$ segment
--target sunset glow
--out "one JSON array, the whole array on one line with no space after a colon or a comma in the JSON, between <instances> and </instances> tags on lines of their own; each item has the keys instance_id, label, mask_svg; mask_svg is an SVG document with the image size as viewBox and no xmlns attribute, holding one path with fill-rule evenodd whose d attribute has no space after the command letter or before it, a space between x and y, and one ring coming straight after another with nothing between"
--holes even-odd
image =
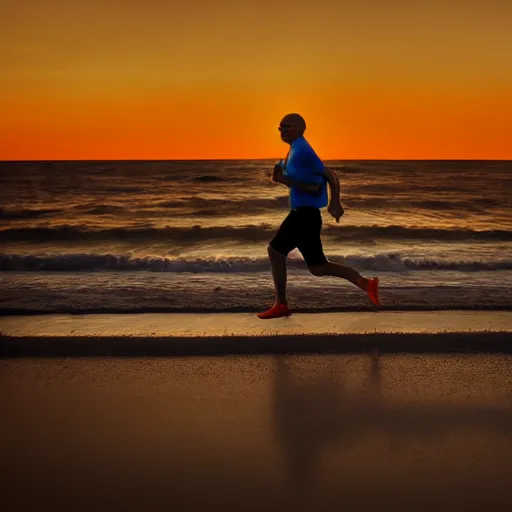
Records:
<instances>
[{"instance_id":1,"label":"sunset glow","mask_svg":"<svg viewBox=\"0 0 512 512\"><path fill-rule=\"evenodd\" d=\"M413 6L408 2L347 1L291 2L282 1L210 2L193 0L177 4L165 1L77 0L71 1L1 0L0 34L0 160L62 159L173 159L274 158L286 151L276 129L281 117L292 110L303 114L309 126L306 135L323 159L512 159L512 67L509 62L512 51L512 4L501 0L481 1L478 8L468 1L453 2L450 7L437 0Z\"/></svg>"}]
</instances>

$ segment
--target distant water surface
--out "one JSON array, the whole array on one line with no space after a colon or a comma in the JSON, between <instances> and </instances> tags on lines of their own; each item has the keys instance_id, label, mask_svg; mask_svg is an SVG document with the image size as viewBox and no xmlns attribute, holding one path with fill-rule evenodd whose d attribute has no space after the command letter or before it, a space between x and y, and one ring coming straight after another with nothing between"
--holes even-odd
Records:
<instances>
[{"instance_id":1,"label":"distant water surface","mask_svg":"<svg viewBox=\"0 0 512 512\"><path fill-rule=\"evenodd\" d=\"M264 307L272 297L272 284L266 247L288 210L288 188L272 183L269 177L274 161L268 160L223 161L110 161L0 162L0 284L4 292L0 298L0 309L5 313L21 312L90 311L250 310ZM339 174L345 213L338 225L323 209L323 242L327 258L353 266L363 274L381 276L383 306L393 309L482 308L511 308L508 290L512 284L512 161L333 161L325 163ZM299 252L294 250L289 257L289 299L293 306L308 309L370 309L367 297L350 283L330 277L311 277Z\"/></svg>"}]
</instances>

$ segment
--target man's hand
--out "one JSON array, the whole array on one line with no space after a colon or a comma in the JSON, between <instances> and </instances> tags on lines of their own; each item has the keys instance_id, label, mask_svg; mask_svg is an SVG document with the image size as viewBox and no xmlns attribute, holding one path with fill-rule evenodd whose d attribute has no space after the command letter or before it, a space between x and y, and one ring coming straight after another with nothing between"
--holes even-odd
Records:
<instances>
[{"instance_id":1,"label":"man's hand","mask_svg":"<svg viewBox=\"0 0 512 512\"><path fill-rule=\"evenodd\" d=\"M283 168L281 164L276 164L274 167L272 177L272 181L278 183L280 183L282 179L283 175Z\"/></svg>"},{"instance_id":2,"label":"man's hand","mask_svg":"<svg viewBox=\"0 0 512 512\"><path fill-rule=\"evenodd\" d=\"M328 204L328 211L336 221L338 224L340 217L344 214L344 210L342 206L340 201L335 201Z\"/></svg>"}]
</instances>

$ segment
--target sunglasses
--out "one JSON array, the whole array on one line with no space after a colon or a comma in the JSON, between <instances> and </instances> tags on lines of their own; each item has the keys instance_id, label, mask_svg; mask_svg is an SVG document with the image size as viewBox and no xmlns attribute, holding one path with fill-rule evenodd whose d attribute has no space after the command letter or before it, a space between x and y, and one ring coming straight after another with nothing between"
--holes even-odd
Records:
<instances>
[{"instance_id":1,"label":"sunglasses","mask_svg":"<svg viewBox=\"0 0 512 512\"><path fill-rule=\"evenodd\" d=\"M280 124L278 128L279 131L287 130L291 129L295 127L296 126L292 125Z\"/></svg>"}]
</instances>

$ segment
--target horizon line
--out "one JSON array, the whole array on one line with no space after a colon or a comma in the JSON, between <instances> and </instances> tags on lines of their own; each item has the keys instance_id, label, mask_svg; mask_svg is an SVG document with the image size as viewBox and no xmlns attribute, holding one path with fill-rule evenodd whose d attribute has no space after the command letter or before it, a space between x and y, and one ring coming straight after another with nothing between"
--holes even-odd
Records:
<instances>
[{"instance_id":1,"label":"horizon line","mask_svg":"<svg viewBox=\"0 0 512 512\"><path fill-rule=\"evenodd\" d=\"M41 159L18 159L4 160L0 159L0 163L17 163L40 162L128 162L167 161L171 162L202 161L253 161L282 160L282 157L267 157L263 158L258 158L98 158L81 158L83 159L69 158ZM325 162L332 161L379 161L383 162L400 161L465 161L500 162L512 162L512 158L417 158L322 158L321 160Z\"/></svg>"}]
</instances>

